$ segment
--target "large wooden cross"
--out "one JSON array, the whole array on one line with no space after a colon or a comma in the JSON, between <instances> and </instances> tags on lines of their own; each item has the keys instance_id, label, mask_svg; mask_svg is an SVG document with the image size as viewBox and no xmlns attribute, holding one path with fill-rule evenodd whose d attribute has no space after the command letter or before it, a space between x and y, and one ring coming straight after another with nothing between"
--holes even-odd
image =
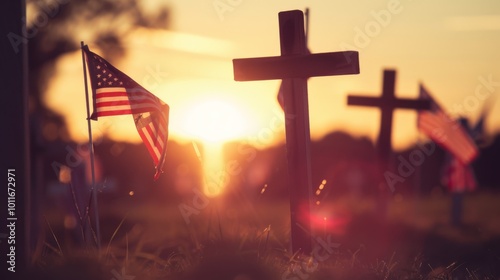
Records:
<instances>
[{"instance_id":1,"label":"large wooden cross","mask_svg":"<svg viewBox=\"0 0 500 280\"><path fill-rule=\"evenodd\" d=\"M386 165L382 168L389 168L387 166L392 149L391 140L392 127L393 111L398 108L407 109L422 110L431 108L429 100L396 98L395 93L395 88L396 70L384 70L382 96L380 97L358 96L348 95L348 105L376 107L380 108L382 114L381 117L380 130L376 146L379 159L381 160L381 164Z\"/></svg>"},{"instance_id":2,"label":"large wooden cross","mask_svg":"<svg viewBox=\"0 0 500 280\"><path fill-rule=\"evenodd\" d=\"M306 44L304 28L304 16L302 10L279 12L279 23L281 56L272 57L237 59L233 59L234 75L236 81L250 81L259 80L282 79L285 108L285 119L288 172L288 180L290 195L291 229L291 244L293 252L312 253L312 233L310 223L310 212L312 191L310 159L310 136L308 106L307 78L315 76L321 76L355 74L359 73L358 53L354 51L312 54L308 53Z\"/></svg>"}]
</instances>

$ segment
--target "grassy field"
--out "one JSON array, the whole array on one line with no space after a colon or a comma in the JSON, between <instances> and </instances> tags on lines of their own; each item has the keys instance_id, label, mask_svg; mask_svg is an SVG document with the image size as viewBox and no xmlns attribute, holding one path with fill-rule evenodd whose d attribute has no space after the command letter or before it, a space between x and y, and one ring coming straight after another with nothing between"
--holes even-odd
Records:
<instances>
[{"instance_id":1,"label":"grassy field","mask_svg":"<svg viewBox=\"0 0 500 280\"><path fill-rule=\"evenodd\" d=\"M180 203L164 203L160 201L134 204L130 198L115 199L101 206L103 246L99 252L93 245L85 246L78 245L79 226L64 224L61 211L54 209L46 215L51 228L45 238L45 243L35 256L38 277L52 273L48 279L68 279L68 273L75 279L233 279L237 280L260 279L500 279L500 194L488 192L469 194L465 197L463 226L457 227L450 224L451 198L446 193L436 192L427 197L413 198L397 195L388 197L385 203L365 197L343 197L315 209L313 235L318 247L317 254L312 256L292 255L289 248L289 211L287 201L224 201L214 198L194 209L186 219L178 208L183 204L191 207L191 197Z\"/></svg>"}]
</instances>

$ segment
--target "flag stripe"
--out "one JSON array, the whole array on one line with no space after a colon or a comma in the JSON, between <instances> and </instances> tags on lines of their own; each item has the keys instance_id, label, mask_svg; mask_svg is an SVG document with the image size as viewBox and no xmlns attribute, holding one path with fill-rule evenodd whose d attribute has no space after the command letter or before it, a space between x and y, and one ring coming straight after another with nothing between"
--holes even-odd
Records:
<instances>
[{"instance_id":1,"label":"flag stripe","mask_svg":"<svg viewBox=\"0 0 500 280\"><path fill-rule=\"evenodd\" d=\"M138 105L132 105L134 106L126 105L119 105L117 106L107 106L103 107L97 106L97 110L96 111L98 115L100 115L106 112L111 112L109 113L122 111L125 112L130 112L125 114L132 114L143 113L152 111L152 107L149 105L142 105L144 106Z\"/></svg>"},{"instance_id":2,"label":"flag stripe","mask_svg":"<svg viewBox=\"0 0 500 280\"><path fill-rule=\"evenodd\" d=\"M156 162L161 158L160 150L164 149L165 143L163 140L166 136L166 132L165 127L166 127L165 122L162 117L159 120L159 128L158 133L153 122L147 120L153 117L148 113L144 116L140 117L143 118L137 121L137 128L141 136L151 155ZM144 120L148 123L145 125L142 123L146 122Z\"/></svg>"},{"instance_id":3,"label":"flag stripe","mask_svg":"<svg viewBox=\"0 0 500 280\"><path fill-rule=\"evenodd\" d=\"M164 143L163 140L166 136L166 132L164 128L166 126L164 121L160 118L160 126L159 124L160 129L158 134L157 135L156 129L151 121L150 123L149 123L145 126L141 126L139 123L138 128L139 130L147 132L148 134L152 136L151 139L156 141L154 142L151 141L152 146L154 144L159 147L162 148L164 147Z\"/></svg>"},{"instance_id":4,"label":"flag stripe","mask_svg":"<svg viewBox=\"0 0 500 280\"><path fill-rule=\"evenodd\" d=\"M97 102L97 106L102 109L102 108L113 107L120 107L125 106L131 108L135 108L139 109L144 108L149 108L150 111L153 111L157 109L157 105L150 103L143 102L145 103L135 103L127 101L107 101L105 102Z\"/></svg>"},{"instance_id":5,"label":"flag stripe","mask_svg":"<svg viewBox=\"0 0 500 280\"><path fill-rule=\"evenodd\" d=\"M161 140L157 137L153 138L153 136L157 136L156 133L153 133L153 129L152 128L153 124L151 123L150 122L148 126L146 126L146 129L149 135L150 139L151 146L152 146L155 153L159 161L160 155L158 148L163 146Z\"/></svg>"},{"instance_id":6,"label":"flag stripe","mask_svg":"<svg viewBox=\"0 0 500 280\"><path fill-rule=\"evenodd\" d=\"M97 90L96 95L96 102L117 101L132 101L137 102L141 101L141 103L150 103L158 106L158 99L147 92L139 91L131 91L124 88L104 88ZM133 95L129 94L133 92Z\"/></svg>"},{"instance_id":7,"label":"flag stripe","mask_svg":"<svg viewBox=\"0 0 500 280\"><path fill-rule=\"evenodd\" d=\"M144 127L138 131L145 144L147 148L155 163L156 164L158 163L160 156L158 149L156 147L153 142L150 131L148 131L148 127Z\"/></svg>"},{"instance_id":8,"label":"flag stripe","mask_svg":"<svg viewBox=\"0 0 500 280\"><path fill-rule=\"evenodd\" d=\"M418 118L418 128L427 135L434 141L441 145L464 164L468 164L479 154L476 146L468 134L464 130L459 123L447 116L446 114L433 99L421 84L420 89L420 98L431 100L432 104L430 111L419 111Z\"/></svg>"},{"instance_id":9,"label":"flag stripe","mask_svg":"<svg viewBox=\"0 0 500 280\"><path fill-rule=\"evenodd\" d=\"M476 151L472 142L466 137L462 137L465 133L461 127L456 122L451 126L447 125L447 121L442 118L443 117L432 115L434 114L426 112L422 114L421 127L423 131L429 132L436 135L436 131L440 131L439 135L443 135L446 139L438 142L449 145L448 141L449 142L453 142L449 149L455 149L454 153L458 153L463 154L462 160L466 160L474 156Z\"/></svg>"},{"instance_id":10,"label":"flag stripe","mask_svg":"<svg viewBox=\"0 0 500 280\"><path fill-rule=\"evenodd\" d=\"M474 157L476 153L473 145L453 129L449 129L443 128L443 123L439 121L434 121L432 116L428 117L430 118L422 117L420 124L420 126L423 132L430 136L435 141L442 144L448 148L453 154L465 162L469 161Z\"/></svg>"}]
</instances>

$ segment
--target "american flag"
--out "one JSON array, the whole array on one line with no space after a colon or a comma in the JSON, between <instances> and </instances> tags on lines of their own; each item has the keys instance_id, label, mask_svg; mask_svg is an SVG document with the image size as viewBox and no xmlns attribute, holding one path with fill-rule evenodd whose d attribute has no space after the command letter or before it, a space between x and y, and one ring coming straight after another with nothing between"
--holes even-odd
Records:
<instances>
[{"instance_id":1,"label":"american flag","mask_svg":"<svg viewBox=\"0 0 500 280\"><path fill-rule=\"evenodd\" d=\"M463 164L466 165L473 161L478 155L478 149L474 142L462 126L456 121L448 116L434 100L424 86L420 84L420 99L427 99L431 101L431 110L421 110L418 114L418 128L434 141L448 151Z\"/></svg>"},{"instance_id":2,"label":"american flag","mask_svg":"<svg viewBox=\"0 0 500 280\"><path fill-rule=\"evenodd\" d=\"M132 79L98 55L90 51L86 44L83 48L86 57L87 65L92 87L93 104L94 110L92 114L91 119L95 120L99 117L132 114L138 132L152 158L155 165L156 172L154 178L157 179L162 172L162 168L165 160L166 147L168 136L169 106L154 95L145 89Z\"/></svg>"}]
</instances>

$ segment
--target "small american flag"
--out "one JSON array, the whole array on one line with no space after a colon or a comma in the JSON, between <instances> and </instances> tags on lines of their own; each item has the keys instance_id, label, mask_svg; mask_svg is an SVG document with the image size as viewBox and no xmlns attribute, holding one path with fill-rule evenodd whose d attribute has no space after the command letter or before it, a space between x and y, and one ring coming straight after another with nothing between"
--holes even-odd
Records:
<instances>
[{"instance_id":1,"label":"small american flag","mask_svg":"<svg viewBox=\"0 0 500 280\"><path fill-rule=\"evenodd\" d=\"M155 165L156 172L154 178L157 179L162 172L162 168L165 160L166 146L168 138L168 130L169 106L129 77L98 55L90 51L86 44L83 48L85 54L92 87L93 104L94 110L92 114L91 119L95 120L99 117L132 114L138 132L152 158Z\"/></svg>"},{"instance_id":2,"label":"small american flag","mask_svg":"<svg viewBox=\"0 0 500 280\"><path fill-rule=\"evenodd\" d=\"M478 155L478 149L474 142L461 125L461 124L449 117L433 99L423 85L420 85L420 99L427 99L431 101L431 110L421 110L418 114L418 128L438 144L448 151L463 164L466 165L473 161Z\"/></svg>"},{"instance_id":3,"label":"small american flag","mask_svg":"<svg viewBox=\"0 0 500 280\"><path fill-rule=\"evenodd\" d=\"M450 192L459 192L474 191L477 187L477 182L471 165L465 165L455 157L448 157L442 178L442 183L447 187Z\"/></svg>"}]
</instances>

